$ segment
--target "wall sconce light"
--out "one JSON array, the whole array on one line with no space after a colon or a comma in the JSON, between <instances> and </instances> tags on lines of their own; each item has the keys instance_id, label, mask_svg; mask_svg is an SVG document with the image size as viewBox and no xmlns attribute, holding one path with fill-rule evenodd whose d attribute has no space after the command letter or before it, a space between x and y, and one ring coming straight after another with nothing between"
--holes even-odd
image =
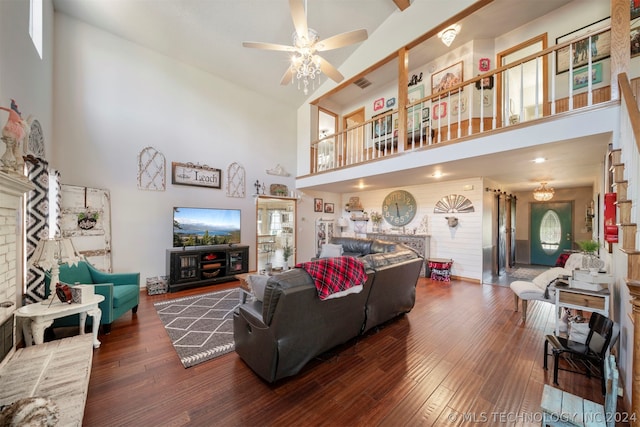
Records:
<instances>
[{"instance_id":1,"label":"wall sconce light","mask_svg":"<svg viewBox=\"0 0 640 427\"><path fill-rule=\"evenodd\" d=\"M444 44L449 48L460 30L460 25L456 24L445 29L438 34L438 36Z\"/></svg>"}]
</instances>

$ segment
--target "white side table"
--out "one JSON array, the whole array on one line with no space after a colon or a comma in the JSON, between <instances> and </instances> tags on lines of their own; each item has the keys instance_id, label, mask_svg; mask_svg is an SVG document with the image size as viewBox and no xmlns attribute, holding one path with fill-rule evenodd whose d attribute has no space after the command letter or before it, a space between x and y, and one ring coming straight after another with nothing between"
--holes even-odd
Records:
<instances>
[{"instance_id":1,"label":"white side table","mask_svg":"<svg viewBox=\"0 0 640 427\"><path fill-rule=\"evenodd\" d=\"M37 303L26 305L16 310L16 316L24 318L23 327L23 332L27 346L32 345L32 340L36 345L44 343L44 332L47 327L51 326L55 319L64 317L75 314L80 314L79 329L79 333L84 335L84 329L87 315L93 316L93 344L94 348L98 348L101 344L97 337L101 318L101 311L97 305L104 300L104 296L96 294L90 297L86 302L69 304L56 300L50 305Z\"/></svg>"}]
</instances>

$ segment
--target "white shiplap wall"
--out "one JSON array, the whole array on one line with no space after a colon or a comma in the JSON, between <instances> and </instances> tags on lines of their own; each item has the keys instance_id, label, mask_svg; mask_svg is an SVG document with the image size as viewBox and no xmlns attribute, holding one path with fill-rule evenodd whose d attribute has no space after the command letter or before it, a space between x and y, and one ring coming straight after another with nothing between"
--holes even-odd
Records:
<instances>
[{"instance_id":1,"label":"white shiplap wall","mask_svg":"<svg viewBox=\"0 0 640 427\"><path fill-rule=\"evenodd\" d=\"M358 196L365 211L369 213L373 211L382 212L382 200L390 192L397 189L402 189L408 191L417 199L417 212L413 221L406 226L406 232L411 233L416 229L418 233L423 233L419 229L421 223L426 216L427 229L425 233L431 236L430 243L430 257L437 258L453 258L452 274L463 278L481 281L482 274L482 210L483 182L481 178L464 180L433 183L414 186L410 186L343 194L342 205L342 215L348 219L349 215L343 210L350 197ZM452 194L461 194L470 200L474 207L474 212L445 214L434 213L434 207L441 198ZM459 220L458 226L454 228L448 227L446 216L456 216ZM383 221L382 230L389 232L391 226ZM367 231L372 232L372 224L370 220L367 226ZM353 222L350 221L349 231L354 232Z\"/></svg>"}]
</instances>

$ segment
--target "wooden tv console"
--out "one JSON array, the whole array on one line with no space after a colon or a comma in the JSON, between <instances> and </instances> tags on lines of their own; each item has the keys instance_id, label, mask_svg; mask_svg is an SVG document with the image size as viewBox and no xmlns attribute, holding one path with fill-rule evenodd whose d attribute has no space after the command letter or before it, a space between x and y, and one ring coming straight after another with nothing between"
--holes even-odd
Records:
<instances>
[{"instance_id":1,"label":"wooden tv console","mask_svg":"<svg viewBox=\"0 0 640 427\"><path fill-rule=\"evenodd\" d=\"M167 275L169 280L168 287L170 292L193 287L203 286L235 280L235 275L248 272L248 264L249 258L248 254L249 246L233 244L231 245L226 244L222 245L201 246L167 249Z\"/></svg>"}]
</instances>

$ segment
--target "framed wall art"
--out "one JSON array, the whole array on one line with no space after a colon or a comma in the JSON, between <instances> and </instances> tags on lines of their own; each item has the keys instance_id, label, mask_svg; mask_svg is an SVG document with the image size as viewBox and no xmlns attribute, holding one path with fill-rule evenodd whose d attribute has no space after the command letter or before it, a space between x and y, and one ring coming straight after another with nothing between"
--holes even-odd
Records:
<instances>
[{"instance_id":1,"label":"framed wall art","mask_svg":"<svg viewBox=\"0 0 640 427\"><path fill-rule=\"evenodd\" d=\"M434 120L438 120L446 117L447 113L447 103L445 102L440 102L440 103L433 105L433 118Z\"/></svg>"},{"instance_id":2,"label":"framed wall art","mask_svg":"<svg viewBox=\"0 0 640 427\"><path fill-rule=\"evenodd\" d=\"M323 212L323 199L321 198L314 198L314 212Z\"/></svg>"},{"instance_id":3,"label":"framed wall art","mask_svg":"<svg viewBox=\"0 0 640 427\"><path fill-rule=\"evenodd\" d=\"M640 0L630 0L630 14L631 20L633 20L639 17L640 17Z\"/></svg>"},{"instance_id":4,"label":"framed wall art","mask_svg":"<svg viewBox=\"0 0 640 427\"><path fill-rule=\"evenodd\" d=\"M594 63L610 57L611 43L611 34L610 30L604 30L596 34L592 35L590 39L582 37L596 30L610 25L612 18L608 17L601 20L556 38L556 44L564 43L573 40L577 41L571 44L572 64L574 70L588 64L590 50L592 63ZM569 45L556 51L556 74L560 74L568 71L570 62L569 51Z\"/></svg>"},{"instance_id":5,"label":"framed wall art","mask_svg":"<svg viewBox=\"0 0 640 427\"><path fill-rule=\"evenodd\" d=\"M461 61L431 75L431 79L432 93L433 94L448 90L455 85L460 84L463 80L463 61Z\"/></svg>"},{"instance_id":6,"label":"framed wall art","mask_svg":"<svg viewBox=\"0 0 640 427\"><path fill-rule=\"evenodd\" d=\"M384 108L385 104L385 102L384 98L380 98L374 101L373 111L377 111L381 109Z\"/></svg>"},{"instance_id":7,"label":"framed wall art","mask_svg":"<svg viewBox=\"0 0 640 427\"><path fill-rule=\"evenodd\" d=\"M172 162L172 184L181 185L187 185L220 189L221 187L221 169L211 168L206 165L202 165L190 163L184 163Z\"/></svg>"},{"instance_id":8,"label":"framed wall art","mask_svg":"<svg viewBox=\"0 0 640 427\"><path fill-rule=\"evenodd\" d=\"M585 87L588 85L588 67L584 67L577 70L574 70L572 79L573 81L573 89L577 89ZM592 84L600 83L603 79L602 70L602 63L598 63L596 64L592 64L591 74Z\"/></svg>"},{"instance_id":9,"label":"framed wall art","mask_svg":"<svg viewBox=\"0 0 640 427\"><path fill-rule=\"evenodd\" d=\"M630 29L630 53L631 57L634 57L640 55L640 25Z\"/></svg>"},{"instance_id":10,"label":"framed wall art","mask_svg":"<svg viewBox=\"0 0 640 427\"><path fill-rule=\"evenodd\" d=\"M408 103L413 103L418 101L424 97L424 85L419 85L415 86L411 86L408 90Z\"/></svg>"},{"instance_id":11,"label":"framed wall art","mask_svg":"<svg viewBox=\"0 0 640 427\"><path fill-rule=\"evenodd\" d=\"M479 61L478 67L480 72L486 72L490 70L490 59L488 58L480 58Z\"/></svg>"},{"instance_id":12,"label":"framed wall art","mask_svg":"<svg viewBox=\"0 0 640 427\"><path fill-rule=\"evenodd\" d=\"M393 114L386 114L391 111L389 110L371 117L374 121L372 124L372 138L375 138L386 135L392 132L393 128Z\"/></svg>"},{"instance_id":13,"label":"framed wall art","mask_svg":"<svg viewBox=\"0 0 640 427\"><path fill-rule=\"evenodd\" d=\"M324 203L324 213L329 213L333 214L334 212L334 203Z\"/></svg>"},{"instance_id":14,"label":"framed wall art","mask_svg":"<svg viewBox=\"0 0 640 427\"><path fill-rule=\"evenodd\" d=\"M480 90L481 89L488 90L493 89L494 83L494 77L492 76L487 76L489 77L485 77L480 80L476 81L475 85L476 89Z\"/></svg>"}]
</instances>

